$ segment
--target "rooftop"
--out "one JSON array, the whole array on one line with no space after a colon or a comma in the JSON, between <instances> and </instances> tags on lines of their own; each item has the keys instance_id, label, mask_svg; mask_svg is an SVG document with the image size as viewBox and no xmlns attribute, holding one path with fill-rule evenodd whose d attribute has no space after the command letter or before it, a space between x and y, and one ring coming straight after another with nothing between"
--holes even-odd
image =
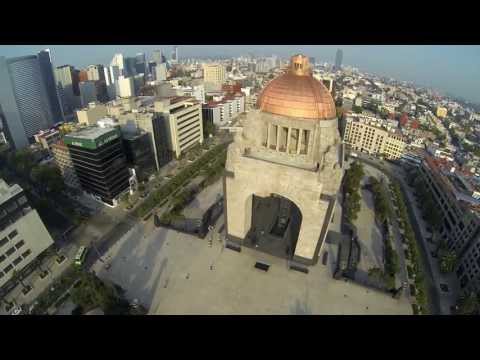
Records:
<instances>
[{"instance_id":1,"label":"rooftop","mask_svg":"<svg viewBox=\"0 0 480 360\"><path fill-rule=\"evenodd\" d=\"M0 178L0 204L4 203L14 196L23 191L23 190L18 184L14 184L10 187L4 180Z\"/></svg>"},{"instance_id":2,"label":"rooftop","mask_svg":"<svg viewBox=\"0 0 480 360\"><path fill-rule=\"evenodd\" d=\"M104 128L99 127L95 126L91 126L93 127L88 127L69 134L65 135L65 138L72 138L89 140L93 140L99 137L109 133L113 131L114 129L110 127Z\"/></svg>"}]
</instances>

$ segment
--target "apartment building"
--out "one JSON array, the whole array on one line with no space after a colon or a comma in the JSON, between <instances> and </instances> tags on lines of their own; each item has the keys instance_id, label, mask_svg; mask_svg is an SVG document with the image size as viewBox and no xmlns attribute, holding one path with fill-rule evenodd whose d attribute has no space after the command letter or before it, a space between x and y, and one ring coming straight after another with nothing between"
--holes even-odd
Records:
<instances>
[{"instance_id":1,"label":"apartment building","mask_svg":"<svg viewBox=\"0 0 480 360\"><path fill-rule=\"evenodd\" d=\"M239 114L245 112L245 96L241 94L236 94L234 95L225 97L219 101L212 101L202 106L202 115L205 121L211 122L218 126L223 126L227 125L229 121L233 120Z\"/></svg>"},{"instance_id":2,"label":"apartment building","mask_svg":"<svg viewBox=\"0 0 480 360\"><path fill-rule=\"evenodd\" d=\"M31 208L27 198L22 188L16 184L10 186L2 179L0 179L0 296L9 291L14 284L10 282L13 272L24 272L28 271L28 266L36 258L55 243L39 216L36 210Z\"/></svg>"},{"instance_id":3,"label":"apartment building","mask_svg":"<svg viewBox=\"0 0 480 360\"><path fill-rule=\"evenodd\" d=\"M66 186L79 189L81 187L74 168L69 149L61 139L58 143L52 144L50 148L57 166L60 170L63 177L64 182Z\"/></svg>"},{"instance_id":4,"label":"apartment building","mask_svg":"<svg viewBox=\"0 0 480 360\"><path fill-rule=\"evenodd\" d=\"M363 117L347 116L345 123L343 138L345 144L350 145L353 150L384 156L388 159L400 159L405 151L406 145L405 138L398 130L380 125L380 123L374 119Z\"/></svg>"},{"instance_id":5,"label":"apartment building","mask_svg":"<svg viewBox=\"0 0 480 360\"><path fill-rule=\"evenodd\" d=\"M187 150L197 144L203 143L203 131L202 106L200 102L190 97L173 97L156 100L154 104L154 111L165 119L169 135L168 140L168 147L174 153L177 158Z\"/></svg>"},{"instance_id":6,"label":"apartment building","mask_svg":"<svg viewBox=\"0 0 480 360\"><path fill-rule=\"evenodd\" d=\"M204 79L205 87L209 89L220 89L222 85L226 79L226 75L225 68L223 64L203 64Z\"/></svg>"},{"instance_id":7,"label":"apartment building","mask_svg":"<svg viewBox=\"0 0 480 360\"><path fill-rule=\"evenodd\" d=\"M460 282L461 288L467 290L480 291L480 194L472 185L466 176L456 169L455 164L447 160L426 156L419 171L441 214L441 225L437 231L440 238L445 241L449 250L455 251L459 260L457 263L456 274Z\"/></svg>"}]
</instances>

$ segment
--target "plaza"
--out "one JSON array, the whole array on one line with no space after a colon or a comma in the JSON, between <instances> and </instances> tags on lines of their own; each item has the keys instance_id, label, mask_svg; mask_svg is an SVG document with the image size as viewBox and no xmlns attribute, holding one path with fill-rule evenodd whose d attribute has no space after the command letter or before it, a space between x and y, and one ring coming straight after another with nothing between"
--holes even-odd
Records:
<instances>
[{"instance_id":1,"label":"plaza","mask_svg":"<svg viewBox=\"0 0 480 360\"><path fill-rule=\"evenodd\" d=\"M395 299L385 294L368 289L354 283L332 279L332 261L336 260L334 256L329 256L329 263L325 266L320 263L310 268L307 274L288 269L286 260L246 248L240 253L224 248L223 236L217 232L225 221L221 216L212 232L203 240L190 235L163 228L154 227L152 221L137 225L113 246L102 259L111 265L107 271L104 262L98 261L92 268L101 278L114 281L125 289L127 300L137 299L154 315L166 314L217 315L240 314L262 315L279 314L343 314L347 315L374 314L411 315L411 307L406 298ZM269 264L270 268L265 272L254 267L257 260ZM209 238L213 240L210 248Z\"/></svg>"}]
</instances>

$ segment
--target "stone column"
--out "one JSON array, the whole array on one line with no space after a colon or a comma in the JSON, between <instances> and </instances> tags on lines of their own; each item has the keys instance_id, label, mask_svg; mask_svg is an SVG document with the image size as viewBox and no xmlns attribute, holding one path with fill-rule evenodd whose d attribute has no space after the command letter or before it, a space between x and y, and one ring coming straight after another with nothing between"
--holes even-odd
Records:
<instances>
[{"instance_id":1,"label":"stone column","mask_svg":"<svg viewBox=\"0 0 480 360\"><path fill-rule=\"evenodd\" d=\"M290 126L288 129L287 141L286 148L286 153L288 154L290 150L291 134L292 129Z\"/></svg>"},{"instance_id":2,"label":"stone column","mask_svg":"<svg viewBox=\"0 0 480 360\"><path fill-rule=\"evenodd\" d=\"M301 146L303 135L303 131L304 131L303 129L299 129L299 136L297 144L297 154L300 154Z\"/></svg>"},{"instance_id":3,"label":"stone column","mask_svg":"<svg viewBox=\"0 0 480 360\"><path fill-rule=\"evenodd\" d=\"M271 129L271 125L269 122L267 125L267 144L266 146L268 150L270 146L271 136L271 132L270 127Z\"/></svg>"},{"instance_id":4,"label":"stone column","mask_svg":"<svg viewBox=\"0 0 480 360\"><path fill-rule=\"evenodd\" d=\"M280 140L281 130L282 128L279 124L277 127L276 145L276 150L278 153L279 149Z\"/></svg>"}]
</instances>

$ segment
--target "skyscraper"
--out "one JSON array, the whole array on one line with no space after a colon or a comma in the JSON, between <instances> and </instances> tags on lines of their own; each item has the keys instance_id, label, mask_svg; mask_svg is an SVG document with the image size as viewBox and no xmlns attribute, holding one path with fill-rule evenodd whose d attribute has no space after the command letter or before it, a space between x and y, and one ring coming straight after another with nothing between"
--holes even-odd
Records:
<instances>
[{"instance_id":1,"label":"skyscraper","mask_svg":"<svg viewBox=\"0 0 480 360\"><path fill-rule=\"evenodd\" d=\"M55 81L54 72L51 60L49 48L38 52L38 57L39 63L47 93L53 117L53 123L63 121L63 116L59 96L57 89Z\"/></svg>"},{"instance_id":2,"label":"skyscraper","mask_svg":"<svg viewBox=\"0 0 480 360\"><path fill-rule=\"evenodd\" d=\"M176 46L174 46L172 53L172 61L177 62L178 62L178 47Z\"/></svg>"},{"instance_id":3,"label":"skyscraper","mask_svg":"<svg viewBox=\"0 0 480 360\"><path fill-rule=\"evenodd\" d=\"M147 70L145 53L137 53L135 59L136 57L136 62L135 67L137 75L138 74L142 73L146 75L147 75Z\"/></svg>"},{"instance_id":4,"label":"skyscraper","mask_svg":"<svg viewBox=\"0 0 480 360\"><path fill-rule=\"evenodd\" d=\"M152 60L157 64L163 63L164 61L164 57L161 50L154 50L152 53Z\"/></svg>"},{"instance_id":5,"label":"skyscraper","mask_svg":"<svg viewBox=\"0 0 480 360\"><path fill-rule=\"evenodd\" d=\"M92 81L105 80L105 76L104 69L103 65L99 64L97 65L88 65L87 70L88 80Z\"/></svg>"},{"instance_id":6,"label":"skyscraper","mask_svg":"<svg viewBox=\"0 0 480 360\"><path fill-rule=\"evenodd\" d=\"M136 75L137 74L136 69L137 59L132 57L125 57L124 60L125 67L124 69L124 73L123 75L127 77L132 77Z\"/></svg>"},{"instance_id":7,"label":"skyscraper","mask_svg":"<svg viewBox=\"0 0 480 360\"><path fill-rule=\"evenodd\" d=\"M57 86L60 88L62 103L63 112L66 117L73 114L74 109L80 105L78 96L80 95L79 84L79 78L77 73L73 66L69 65L65 65L55 68L55 78Z\"/></svg>"},{"instance_id":8,"label":"skyscraper","mask_svg":"<svg viewBox=\"0 0 480 360\"><path fill-rule=\"evenodd\" d=\"M18 149L28 145L28 138L32 138L40 130L50 127L55 121L47 89L42 72L38 56L32 55L7 59L0 56L0 103L6 120L5 122L14 147Z\"/></svg>"},{"instance_id":9,"label":"skyscraper","mask_svg":"<svg viewBox=\"0 0 480 360\"><path fill-rule=\"evenodd\" d=\"M334 69L336 71L341 69L343 57L343 50L339 49L337 49L335 60L335 64Z\"/></svg>"}]
</instances>

